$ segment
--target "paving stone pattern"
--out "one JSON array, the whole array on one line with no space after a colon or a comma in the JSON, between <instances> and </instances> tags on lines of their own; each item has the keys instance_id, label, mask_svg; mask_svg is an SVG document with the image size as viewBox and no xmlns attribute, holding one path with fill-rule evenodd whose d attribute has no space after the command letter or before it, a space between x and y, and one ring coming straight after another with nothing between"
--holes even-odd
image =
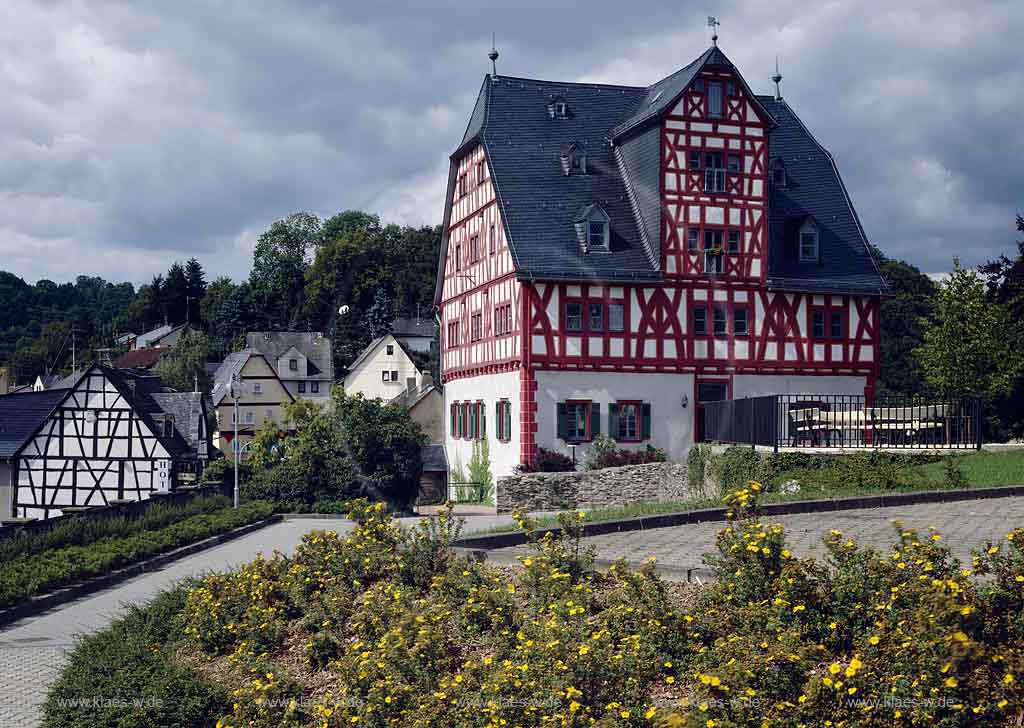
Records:
<instances>
[{"instance_id":1,"label":"paving stone pattern","mask_svg":"<svg viewBox=\"0 0 1024 728\"><path fill-rule=\"evenodd\" d=\"M895 541L894 520L922 531L933 525L958 558L969 562L971 549L982 546L987 540L1002 542L1013 527L1024 526L1024 498L993 498L967 501L779 516L765 520L785 525L789 547L796 555L821 557L826 552L821 537L831 529L839 529L862 544L884 549ZM717 532L724 526L722 522L705 523L597 536L583 540L596 548L598 560L610 562L623 556L634 565L653 555L667 578L685 578L687 569L702 568L702 555L713 549ZM527 551L526 546L489 551L487 558L506 563Z\"/></svg>"}]
</instances>

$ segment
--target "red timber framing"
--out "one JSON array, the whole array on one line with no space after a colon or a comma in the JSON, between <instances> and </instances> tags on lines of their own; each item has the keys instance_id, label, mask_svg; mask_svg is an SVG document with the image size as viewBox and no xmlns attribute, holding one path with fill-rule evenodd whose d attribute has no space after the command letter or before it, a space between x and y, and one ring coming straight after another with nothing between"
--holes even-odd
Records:
<instances>
[{"instance_id":1,"label":"red timber framing","mask_svg":"<svg viewBox=\"0 0 1024 728\"><path fill-rule=\"evenodd\" d=\"M439 308L442 321L442 352L444 381L518 369L521 359L519 316L520 283L515 279L515 271L482 147L477 147L460 160L453 192L443 291ZM494 316L504 305L511 305L512 319L509 326L499 325ZM481 316L482 329L479 338L474 337L473 316ZM451 340L457 327L458 341Z\"/></svg>"},{"instance_id":2,"label":"red timber framing","mask_svg":"<svg viewBox=\"0 0 1024 728\"><path fill-rule=\"evenodd\" d=\"M706 233L721 237L723 271L712 275L725 281L764 283L767 272L767 148L768 126L751 99L745 97L742 85L727 72L705 71L699 76L706 92L699 92L693 83L663 119L661 143L662 215L662 267L669 278L705 278L713 274L706 270ZM721 117L712 117L707 114L706 87L713 82L722 84L723 106ZM709 157L716 159L719 183L706 184ZM729 251L729 234L738 235L738 251Z\"/></svg>"},{"instance_id":3,"label":"red timber framing","mask_svg":"<svg viewBox=\"0 0 1024 728\"><path fill-rule=\"evenodd\" d=\"M715 285L675 282L652 285L532 283L523 316L528 323L529 338L524 342L532 369L590 370L724 374L855 375L873 378L876 374L878 299L815 295L767 291L754 284ZM581 332L566 330L566 304L582 303L584 319L588 302L622 303L626 312L625 332L589 332L584 321ZM813 307L827 305L844 316L843 337L816 344L809 336ZM706 313L706 334L696 333L693 312L702 308ZM736 331L737 310L746 312L746 333ZM725 331L715 333L715 309L724 313Z\"/></svg>"}]
</instances>

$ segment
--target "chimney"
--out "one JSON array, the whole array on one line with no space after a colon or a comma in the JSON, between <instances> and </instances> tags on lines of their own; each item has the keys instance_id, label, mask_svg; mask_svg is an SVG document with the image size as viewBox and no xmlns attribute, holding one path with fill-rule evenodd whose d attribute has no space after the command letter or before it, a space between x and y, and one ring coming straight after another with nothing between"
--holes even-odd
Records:
<instances>
[{"instance_id":1,"label":"chimney","mask_svg":"<svg viewBox=\"0 0 1024 728\"><path fill-rule=\"evenodd\" d=\"M428 372L424 372L421 376L421 389L425 389L429 387L433 384L433 380L432 375Z\"/></svg>"}]
</instances>

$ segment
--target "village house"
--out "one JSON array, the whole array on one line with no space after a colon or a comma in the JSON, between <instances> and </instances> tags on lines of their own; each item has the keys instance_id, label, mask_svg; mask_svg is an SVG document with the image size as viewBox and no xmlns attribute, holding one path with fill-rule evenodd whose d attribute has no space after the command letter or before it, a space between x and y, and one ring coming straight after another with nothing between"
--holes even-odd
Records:
<instances>
[{"instance_id":1,"label":"village house","mask_svg":"<svg viewBox=\"0 0 1024 728\"><path fill-rule=\"evenodd\" d=\"M519 463L532 463L540 446L569 454L604 433L626 448L659 447L680 460L700 436L702 402L767 394L854 394L872 398L879 367L879 308L887 289L832 156L818 143L777 89L774 95L756 95L722 50L713 45L687 66L647 87L545 81L487 74L464 135L451 157L435 298L440 315L447 460L468 462L474 441L487 438L494 476L507 475Z\"/></svg>"},{"instance_id":2,"label":"village house","mask_svg":"<svg viewBox=\"0 0 1024 728\"><path fill-rule=\"evenodd\" d=\"M432 320L415 318L409 319L396 319L391 323L390 332L409 350L428 354L435 337L435 324Z\"/></svg>"},{"instance_id":3,"label":"village house","mask_svg":"<svg viewBox=\"0 0 1024 728\"><path fill-rule=\"evenodd\" d=\"M52 389L0 396L0 518L49 518L67 511L108 504L116 500L144 500L154 493L197 481L213 451L211 446L204 400L200 393L171 391L156 377L94 364L65 389Z\"/></svg>"},{"instance_id":4,"label":"village house","mask_svg":"<svg viewBox=\"0 0 1024 728\"><path fill-rule=\"evenodd\" d=\"M277 423L285 433L287 426L286 405L296 400L279 376L267 356L261 353L247 349L229 354L214 374L211 398L215 409L216 425L215 442L226 458L233 460L237 451L243 460L254 435L268 423ZM238 441L234 440L236 428L235 398L238 404L237 425ZM236 379L236 387L232 387L232 379Z\"/></svg>"},{"instance_id":5,"label":"village house","mask_svg":"<svg viewBox=\"0 0 1024 728\"><path fill-rule=\"evenodd\" d=\"M317 332L249 332L246 337L246 349L264 356L293 398L306 399L323 404L329 402L334 381L333 353L330 339Z\"/></svg>"},{"instance_id":6,"label":"village house","mask_svg":"<svg viewBox=\"0 0 1024 728\"><path fill-rule=\"evenodd\" d=\"M405 392L416 392L424 386L424 377L431 376L419 368L414 360L412 351L393 334L384 334L369 344L351 364L343 381L344 390L348 394L360 393L367 399L378 398L389 402Z\"/></svg>"}]
</instances>

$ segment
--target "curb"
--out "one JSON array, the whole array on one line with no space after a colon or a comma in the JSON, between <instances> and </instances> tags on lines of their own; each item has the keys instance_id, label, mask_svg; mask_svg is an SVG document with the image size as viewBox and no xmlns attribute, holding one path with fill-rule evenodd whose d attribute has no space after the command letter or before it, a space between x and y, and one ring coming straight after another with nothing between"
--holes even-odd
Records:
<instances>
[{"instance_id":1,"label":"curb","mask_svg":"<svg viewBox=\"0 0 1024 728\"><path fill-rule=\"evenodd\" d=\"M1024 486L1005 486L1000 487L939 491L922 491L871 496L855 496L843 498L774 503L762 505L762 516L826 512L856 509L879 508L926 503L937 503L1024 496ZM620 520L584 523L583 536L594 536L633 531L727 520L725 514L730 508L716 508L652 515ZM559 532L559 527L537 529L530 534L530 539L520 532L509 532L461 539L452 546L467 549L481 551L524 545L531 539L538 539L548 532Z\"/></svg>"},{"instance_id":2,"label":"curb","mask_svg":"<svg viewBox=\"0 0 1024 728\"><path fill-rule=\"evenodd\" d=\"M45 594L35 596L16 606L0 611L0 628L27 617L35 616L52 608L118 584L139 574L157 569L167 564L250 533L282 520L280 515L274 514L269 517L173 550L127 566Z\"/></svg>"},{"instance_id":3,"label":"curb","mask_svg":"<svg viewBox=\"0 0 1024 728\"><path fill-rule=\"evenodd\" d=\"M705 566L691 567L667 566L658 563L654 568L658 575L667 581L690 582L713 579L713 572ZM496 566L520 566L520 560L510 555L496 556L483 549L454 548L456 552L474 561L487 562ZM593 561L595 568L606 571L615 564L616 560L597 558Z\"/></svg>"}]
</instances>

